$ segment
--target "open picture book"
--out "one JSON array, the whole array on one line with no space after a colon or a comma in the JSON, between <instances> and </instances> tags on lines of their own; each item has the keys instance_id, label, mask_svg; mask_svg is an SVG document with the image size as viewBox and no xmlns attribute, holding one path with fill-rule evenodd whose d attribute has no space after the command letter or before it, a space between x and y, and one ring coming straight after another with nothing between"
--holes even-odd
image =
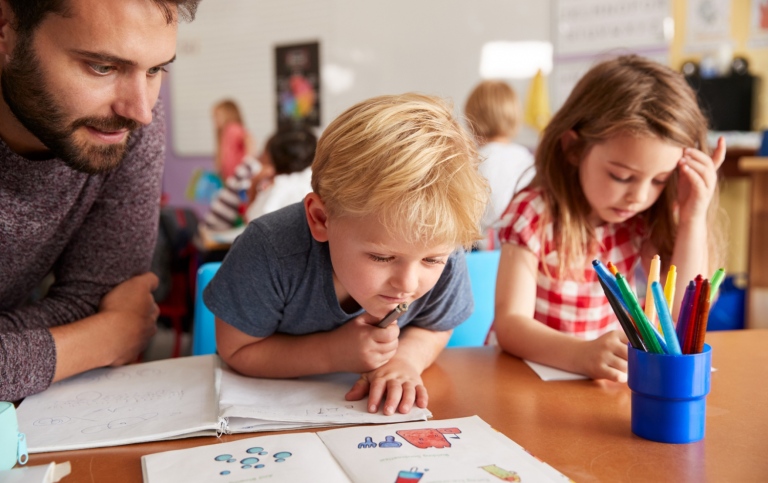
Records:
<instances>
[{"instance_id":1,"label":"open picture book","mask_svg":"<svg viewBox=\"0 0 768 483\"><path fill-rule=\"evenodd\" d=\"M96 369L54 384L43 392L26 398L17 409L19 430L26 434L29 453L71 450L119 445L196 436L361 424L426 420L432 415L428 410L415 407L407 414L384 415L367 413L367 398L359 401L346 401L344 397L358 378L358 374L340 373L294 379L263 379L241 376L225 366L216 355L169 359L120 367Z\"/></svg>"},{"instance_id":2,"label":"open picture book","mask_svg":"<svg viewBox=\"0 0 768 483\"><path fill-rule=\"evenodd\" d=\"M342 483L347 482L357 483L502 482L566 482L570 479L528 453L515 442L493 429L478 416L464 418L370 426L361 426L308 433L270 435L142 456L143 483L186 483L195 481L216 482L281 481Z\"/></svg>"}]
</instances>

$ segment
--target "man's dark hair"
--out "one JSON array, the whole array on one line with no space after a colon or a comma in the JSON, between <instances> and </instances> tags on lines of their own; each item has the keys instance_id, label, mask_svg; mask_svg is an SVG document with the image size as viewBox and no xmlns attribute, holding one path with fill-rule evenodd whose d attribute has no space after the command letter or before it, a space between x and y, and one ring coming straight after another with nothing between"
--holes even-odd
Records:
<instances>
[{"instance_id":1,"label":"man's dark hair","mask_svg":"<svg viewBox=\"0 0 768 483\"><path fill-rule=\"evenodd\" d=\"M21 35L30 35L49 13L57 14L65 17L71 14L68 0L7 0L13 12L13 22L12 27ZM177 20L171 7L176 5L179 18L188 21L193 21L200 0L152 0L163 12L169 24ZM121 1L119 0L105 0L109 1Z\"/></svg>"}]
</instances>

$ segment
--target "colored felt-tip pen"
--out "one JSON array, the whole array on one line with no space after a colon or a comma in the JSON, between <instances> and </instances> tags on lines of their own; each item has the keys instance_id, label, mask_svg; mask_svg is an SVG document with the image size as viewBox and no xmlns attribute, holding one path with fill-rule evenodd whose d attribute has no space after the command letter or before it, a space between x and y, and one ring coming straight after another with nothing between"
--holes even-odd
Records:
<instances>
[{"instance_id":1,"label":"colored felt-tip pen","mask_svg":"<svg viewBox=\"0 0 768 483\"><path fill-rule=\"evenodd\" d=\"M408 310L408 302L404 302L399 304L377 324L378 327L385 328L395 321L400 315Z\"/></svg>"}]
</instances>

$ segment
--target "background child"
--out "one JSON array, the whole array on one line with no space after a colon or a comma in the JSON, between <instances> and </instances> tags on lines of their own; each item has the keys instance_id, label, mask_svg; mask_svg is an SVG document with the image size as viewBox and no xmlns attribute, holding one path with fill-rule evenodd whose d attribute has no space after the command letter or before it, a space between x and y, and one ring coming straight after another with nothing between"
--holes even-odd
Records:
<instances>
[{"instance_id":1,"label":"background child","mask_svg":"<svg viewBox=\"0 0 768 483\"><path fill-rule=\"evenodd\" d=\"M717 172L725 157L725 144L721 138L711 158L707 153L706 121L699 109L694 94L681 75L657 63L635 56L624 56L595 65L576 85L569 97L543 133L536 155L536 174L531 187L517 194L505 212L499 235L503 244L497 283L494 327L502 349L521 357L595 378L626 381L627 341L601 289L590 262L594 259L613 262L632 284L637 262L646 270L654 254L659 254L666 268L671 262L678 270L677 294L694 275L711 273L721 245L711 219L717 206Z\"/></svg>"},{"instance_id":2,"label":"background child","mask_svg":"<svg viewBox=\"0 0 768 483\"><path fill-rule=\"evenodd\" d=\"M206 304L216 316L218 354L233 368L246 375L261 377L289 377L341 371L361 373L361 378L345 397L356 401L368 394L370 412L378 411L383 400L384 414L406 413L414 405L427 406L427 393L420 376L447 343L452 329L466 319L473 309L471 292L463 250L479 238L479 222L487 202L487 185L477 169L478 160L473 140L452 115L450 106L436 98L415 94L371 98L352 107L330 124L320 139L312 169L312 192L301 202L253 220L238 238L203 296ZM408 311L386 329L374 325L402 301L410 303Z\"/></svg>"},{"instance_id":3,"label":"background child","mask_svg":"<svg viewBox=\"0 0 768 483\"><path fill-rule=\"evenodd\" d=\"M215 171L223 181L233 175L238 165L242 162L246 155L252 154L254 148L251 136L246 129L239 109L234 101L228 99L219 102L213 107L212 114L216 135Z\"/></svg>"},{"instance_id":4,"label":"background child","mask_svg":"<svg viewBox=\"0 0 768 483\"><path fill-rule=\"evenodd\" d=\"M480 171L488 180L491 190L491 199L481 223L481 227L487 239L481 244L481 248L493 248L496 232L490 227L500 219L515 192L529 183L533 176L534 157L526 147L512 142L519 128L520 109L516 93L506 82L494 80L486 80L477 85L471 93L465 105L465 115L476 138L481 158Z\"/></svg>"},{"instance_id":5,"label":"background child","mask_svg":"<svg viewBox=\"0 0 768 483\"><path fill-rule=\"evenodd\" d=\"M204 220L204 224L207 230L212 231L228 230L242 223L301 200L311 189L310 181L311 173L309 168L314 157L317 141L313 133L309 129L280 131L270 137L258 159L247 156L241 164L237 166L233 175L227 178L222 189L218 191Z\"/></svg>"}]
</instances>

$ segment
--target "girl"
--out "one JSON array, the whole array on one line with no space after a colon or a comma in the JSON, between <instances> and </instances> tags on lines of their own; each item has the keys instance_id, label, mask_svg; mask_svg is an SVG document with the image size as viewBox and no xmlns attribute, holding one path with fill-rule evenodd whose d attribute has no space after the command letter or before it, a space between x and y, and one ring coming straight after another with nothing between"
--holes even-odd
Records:
<instances>
[{"instance_id":1,"label":"girl","mask_svg":"<svg viewBox=\"0 0 768 483\"><path fill-rule=\"evenodd\" d=\"M223 182L234 175L236 169L245 156L253 153L253 141L245 127L237 104L233 101L227 99L216 104L211 112L216 132L215 170Z\"/></svg>"},{"instance_id":2,"label":"girl","mask_svg":"<svg viewBox=\"0 0 768 483\"><path fill-rule=\"evenodd\" d=\"M536 175L530 185L514 197L504 214L500 234L502 248L496 291L494 328L501 348L519 357L600 379L626 381L627 342L591 267L591 260L612 261L633 284L636 264L647 268L654 254L659 254L665 266L675 264L678 271L677 293L682 295L685 284L697 275L710 273L719 252L719 235L707 228L716 226L711 219L717 207L717 170L725 158L725 143L721 137L711 158L707 151L707 123L698 106L695 95L680 74L649 60L631 54L597 64L582 78L543 133L535 158ZM672 313L677 314L680 296Z\"/></svg>"}]
</instances>

